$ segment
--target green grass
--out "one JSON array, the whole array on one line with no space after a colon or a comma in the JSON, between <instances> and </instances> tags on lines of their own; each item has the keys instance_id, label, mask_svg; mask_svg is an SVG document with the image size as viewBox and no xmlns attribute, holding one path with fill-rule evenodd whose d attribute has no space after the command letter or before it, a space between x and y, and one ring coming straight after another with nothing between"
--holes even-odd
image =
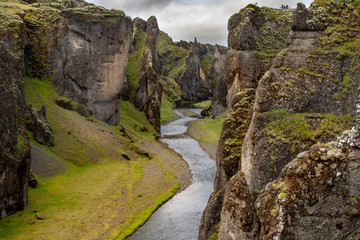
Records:
<instances>
[{"instance_id":1,"label":"green grass","mask_svg":"<svg viewBox=\"0 0 360 240\"><path fill-rule=\"evenodd\" d=\"M166 202L173 197L180 187L180 184L176 184L173 188L169 190L167 194L160 196L155 199L155 203L140 214L136 216L133 216L133 222L131 223L127 226L123 226L123 227L117 235L115 239L124 239L133 234L137 229L143 225L154 212Z\"/></svg>"},{"instance_id":2,"label":"green grass","mask_svg":"<svg viewBox=\"0 0 360 240\"><path fill-rule=\"evenodd\" d=\"M88 213L83 209L91 210L96 203L97 208L105 207L116 198L115 193L123 183L128 182L129 187L133 187L134 182L141 178L141 172L137 171L138 166L142 162L132 162L128 163L122 162L115 162L115 163L96 165L91 165L84 167L73 167L64 174L48 179L40 179L40 186L35 189L29 189L29 209L23 212L20 217L18 213L5 219L0 222L0 237L7 239L37 239L31 237L41 233L42 238L49 239L57 235L56 227L48 225L49 229L44 229L47 224L58 225L68 228L70 224L80 228L83 227L81 223L84 219L89 217L94 214L87 215ZM45 217L44 221L37 220L35 216L34 208ZM105 199L100 200L99 198L106 191L110 191L113 193ZM97 210L97 215L102 213Z\"/></svg>"},{"instance_id":3,"label":"green grass","mask_svg":"<svg viewBox=\"0 0 360 240\"><path fill-rule=\"evenodd\" d=\"M209 101L205 101L193 104L194 107L197 108L203 108L211 105L211 100L207 100Z\"/></svg>"},{"instance_id":4,"label":"green grass","mask_svg":"<svg viewBox=\"0 0 360 240\"><path fill-rule=\"evenodd\" d=\"M146 33L142 31L139 31L136 35L136 44L137 50L133 53L129 55L127 69L126 75L128 80L129 80L131 92L131 98L133 98L135 94L135 92L140 76L141 73L142 59L145 47Z\"/></svg>"},{"instance_id":5,"label":"green grass","mask_svg":"<svg viewBox=\"0 0 360 240\"><path fill-rule=\"evenodd\" d=\"M22 2L18 0L13 0L9 1L1 0L0 3L0 13L6 13L15 14L20 12L24 10L26 10L32 8L31 6L24 4L22 4Z\"/></svg>"},{"instance_id":6,"label":"green grass","mask_svg":"<svg viewBox=\"0 0 360 240\"><path fill-rule=\"evenodd\" d=\"M130 234L146 221L152 212L175 193L179 187L179 177L175 169L181 169L177 164L167 159L174 159L173 153L154 142L154 130L147 121L144 113L140 112L129 102L121 102L120 123L135 142L131 143L126 137L122 136L119 126L110 126L92 117L88 119L73 111L66 110L55 104L55 100L59 97L50 81L29 78L25 78L25 90L27 103L38 109L45 104L47 117L55 135L55 147L51 148L39 145L44 151L54 154L67 164L68 168L65 172L49 178L38 178L40 183L38 188L29 190L29 208L21 213L17 213L0 221L0 239L78 239L82 238L89 239L95 236L120 236L119 239ZM143 149L151 154L152 160L142 156L136 149ZM127 154L132 161L126 161L121 154ZM37 219L36 214L43 216L43 220ZM140 131L145 125L147 132Z\"/></svg>"},{"instance_id":7,"label":"green grass","mask_svg":"<svg viewBox=\"0 0 360 240\"><path fill-rule=\"evenodd\" d=\"M161 112L161 124L165 124L166 123L177 119L178 117L173 111L174 107L175 108L174 104L170 101L169 101L167 97L163 95L162 97Z\"/></svg>"},{"instance_id":8,"label":"green grass","mask_svg":"<svg viewBox=\"0 0 360 240\"><path fill-rule=\"evenodd\" d=\"M134 206L133 202L139 200L137 189L143 176L143 167L149 160L138 160L140 161L120 162L116 162L105 164L90 165L85 167L73 167L64 174L51 178L44 178L40 179L40 186L35 189L29 189L29 208L23 212L15 214L7 218L0 221L0 239L39 239L40 236L45 239L60 239L79 238L84 237L81 232L86 232L88 237L99 234L103 229L107 229L109 224L120 215L125 221L121 228L120 234L117 239L121 239L129 235L145 222L155 210L175 194L181 185L177 183L164 194L155 194L154 199L148 203L146 208L142 208L140 211L132 211ZM41 220L36 218L36 214L40 214L45 219ZM74 228L77 230L72 233L65 231Z\"/></svg>"},{"instance_id":9,"label":"green grass","mask_svg":"<svg viewBox=\"0 0 360 240\"><path fill-rule=\"evenodd\" d=\"M121 101L120 104L120 120L119 124L130 130L134 131L144 136L152 136L157 133L156 132L153 127L148 121L144 112L139 111L131 102L127 101ZM149 132L143 132L142 133L141 128L145 127L148 131Z\"/></svg>"},{"instance_id":10,"label":"green grass","mask_svg":"<svg viewBox=\"0 0 360 240\"><path fill-rule=\"evenodd\" d=\"M218 144L219 139L221 134L223 122L224 122L224 118L217 118L213 119L209 118L204 118L206 119L200 119L193 123L191 127L192 128L196 131L196 133L192 133L190 129L190 135L199 141L204 142L215 144Z\"/></svg>"}]
</instances>

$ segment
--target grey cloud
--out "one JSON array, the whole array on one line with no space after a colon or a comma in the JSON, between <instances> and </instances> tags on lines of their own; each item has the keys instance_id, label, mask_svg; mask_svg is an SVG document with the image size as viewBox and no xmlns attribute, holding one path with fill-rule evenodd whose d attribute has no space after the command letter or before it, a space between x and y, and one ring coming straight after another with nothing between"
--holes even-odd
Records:
<instances>
[{"instance_id":1,"label":"grey cloud","mask_svg":"<svg viewBox=\"0 0 360 240\"><path fill-rule=\"evenodd\" d=\"M258 6L266 6L275 8L279 8L283 4L289 4L291 8L295 8L298 2L304 2L308 7L312 1L310 0L256 0L252 1L248 0L87 0L104 7L124 10L126 14L133 18L138 17L146 19L154 14L157 18L160 29L165 32L176 41L182 40L193 41L196 36L200 42L217 43L223 45L227 45L227 22L230 17L248 4L257 2Z\"/></svg>"},{"instance_id":2,"label":"grey cloud","mask_svg":"<svg viewBox=\"0 0 360 240\"><path fill-rule=\"evenodd\" d=\"M92 2L98 5L105 6L105 7L118 9L130 11L150 11L157 8L163 8L165 7L175 0L119 0L89 0Z\"/></svg>"}]
</instances>

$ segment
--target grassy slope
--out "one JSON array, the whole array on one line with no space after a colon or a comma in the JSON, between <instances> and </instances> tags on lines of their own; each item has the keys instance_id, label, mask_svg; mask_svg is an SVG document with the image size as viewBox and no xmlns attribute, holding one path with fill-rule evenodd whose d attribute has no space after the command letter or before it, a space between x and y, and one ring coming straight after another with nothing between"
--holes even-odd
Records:
<instances>
[{"instance_id":1,"label":"grassy slope","mask_svg":"<svg viewBox=\"0 0 360 240\"><path fill-rule=\"evenodd\" d=\"M184 172L184 165L178 155L164 148L161 144L154 141L155 130L147 123L144 113L138 112L130 103L122 102L121 107L121 124L127 129L127 133L136 144L133 144L121 134L119 126L109 126L93 118L87 119L73 111L65 110L56 105L54 101L57 96L50 82L32 79L26 79L26 97L28 102L38 109L45 104L48 119L54 132L56 144L54 148L43 148L44 151L50 152L58 156L70 165L69 169L64 173L51 178L40 177L40 186L36 189L29 189L29 208L22 213L18 213L0 221L0 239L83 239L104 238L108 237L121 239L130 234L149 217L156 208L174 194L186 174L180 175L176 173ZM140 154L148 151L153 158L150 160ZM121 154L126 153L132 161L125 161ZM145 125L149 132L144 133L139 130ZM37 214L45 218L41 220L36 217Z\"/></svg>"},{"instance_id":2,"label":"grassy slope","mask_svg":"<svg viewBox=\"0 0 360 240\"><path fill-rule=\"evenodd\" d=\"M211 100L207 100L209 101L205 101L193 104L194 107L197 108L203 108L207 107L211 105Z\"/></svg>"},{"instance_id":3,"label":"grassy slope","mask_svg":"<svg viewBox=\"0 0 360 240\"><path fill-rule=\"evenodd\" d=\"M224 121L224 118L217 118L213 119L209 118L204 118L206 119L200 119L191 124L191 126L189 130L189 133L192 137L201 142L211 143L214 144L218 144L219 139L221 134L223 121Z\"/></svg>"},{"instance_id":4,"label":"grassy slope","mask_svg":"<svg viewBox=\"0 0 360 240\"><path fill-rule=\"evenodd\" d=\"M181 101L182 97L184 94L181 90L179 84L178 86L178 81L182 76L186 68L186 60L191 50L180 47L173 44L172 39L163 32L160 31L158 39L158 52L163 64L162 74L160 81L163 86L164 91L163 94L161 110L161 123L163 124L172 120L174 120L178 117L173 113L172 109L176 107L174 103Z\"/></svg>"}]
</instances>

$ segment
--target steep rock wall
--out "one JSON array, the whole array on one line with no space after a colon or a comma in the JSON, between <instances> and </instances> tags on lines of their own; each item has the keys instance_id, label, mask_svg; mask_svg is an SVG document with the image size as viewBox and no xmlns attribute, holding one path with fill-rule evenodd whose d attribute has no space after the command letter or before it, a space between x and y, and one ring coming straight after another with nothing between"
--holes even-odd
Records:
<instances>
[{"instance_id":1,"label":"steep rock wall","mask_svg":"<svg viewBox=\"0 0 360 240\"><path fill-rule=\"evenodd\" d=\"M24 19L30 36L29 45L26 50L26 66L27 74L34 77L52 79L60 94L68 95L75 100L86 105L91 112L100 120L113 125L117 124L119 120L119 103L120 95L126 86L125 72L128 59L128 54L132 38L132 22L122 11L114 10L107 10L101 7L90 5L78 8L66 8L62 5L50 7L39 4L40 6L27 9ZM67 4L71 6L78 7L78 4Z\"/></svg>"},{"instance_id":2,"label":"steep rock wall","mask_svg":"<svg viewBox=\"0 0 360 240\"><path fill-rule=\"evenodd\" d=\"M358 148L340 149L331 144L325 145L318 144L311 147L309 151L302 154L285 166L281 174L277 180L268 184L262 192L256 202L257 211L261 225L261 239L311 239L315 238L320 239L358 239L360 235L359 229L360 225L359 208L359 202L360 196L358 179L359 177L360 152Z\"/></svg>"},{"instance_id":3,"label":"steep rock wall","mask_svg":"<svg viewBox=\"0 0 360 240\"><path fill-rule=\"evenodd\" d=\"M134 102L136 107L144 111L148 119L157 131L160 131L161 124L160 123L160 116L161 102L163 89L161 83L158 81L160 73L160 64L158 56L158 38L159 30L156 18L152 16L148 19L146 29L146 37L143 56L142 62L141 73L139 81L135 91L135 95Z\"/></svg>"},{"instance_id":4,"label":"steep rock wall","mask_svg":"<svg viewBox=\"0 0 360 240\"><path fill-rule=\"evenodd\" d=\"M5 217L17 211L24 209L27 205L27 198L28 179L30 167L30 148L26 130L24 113L26 108L24 90L24 84L22 80L24 69L24 50L26 43L26 37L25 24L20 16L13 14L0 13L0 86L0 159L0 219Z\"/></svg>"},{"instance_id":5,"label":"steep rock wall","mask_svg":"<svg viewBox=\"0 0 360 240\"><path fill-rule=\"evenodd\" d=\"M238 119L234 117L237 109L234 109L232 116L225 121L222 137L228 132L243 126L244 131L235 138L231 136L221 140L218 152L226 152L227 146L235 146L228 156L217 158L218 171L215 183L215 192L225 192L223 201L216 200L223 207L215 206L216 209L222 208L222 212L214 214L209 207L214 205L211 198L203 216L203 223L200 232L201 239L206 239L211 233L213 227L206 222L219 222L219 239L238 239L257 230L258 226L254 223L250 228L248 223L253 221L250 214L247 221L234 221L231 214L236 214L237 208L229 213L228 206L234 202L231 197L237 192L226 187L239 184L254 194L259 193L267 183L277 178L285 165L289 162L299 153L307 149L316 142L326 142L332 140L344 130L350 126L355 112L355 100L358 94L358 51L358 33L355 29L360 28L356 17L359 13L358 9L350 3L320 2L313 3L313 8L307 9L301 3L294 12L292 28L287 41L287 48L278 55L273 61L270 69L257 84L254 105L249 112ZM246 91L240 87L249 84L245 73L245 77L239 77L238 92L228 99L234 102L228 106L234 106L247 100L243 97L239 98L235 96L243 95ZM254 205L252 198L243 198L239 203L244 209L251 209ZM253 37L239 36L239 40L244 39L245 43L243 48L248 49L254 46ZM266 58L261 59L262 54L256 53L264 67L269 62ZM245 178L231 177L237 172L243 172ZM245 21L249 27L247 34L256 23ZM226 69L236 68L236 63L232 65L226 65ZM346 36L340 40L337 38L338 34ZM226 167L226 162L230 163L231 168ZM235 47L243 47L236 42ZM225 161L234 158L238 161ZM272 226L265 225L260 227L268 228ZM234 125L226 124L227 120ZM251 97L247 103L251 105ZM235 88L233 82L230 88ZM231 185L227 185L230 178ZM343 16L341 20L337 16Z\"/></svg>"},{"instance_id":6,"label":"steep rock wall","mask_svg":"<svg viewBox=\"0 0 360 240\"><path fill-rule=\"evenodd\" d=\"M196 39L192 45L192 50L189 55L186 61L186 68L184 73L182 77L178 82L181 89L185 94L185 101L199 101L208 99L211 95L211 91L209 81L207 80L205 75L201 68L200 62L199 45Z\"/></svg>"},{"instance_id":7,"label":"steep rock wall","mask_svg":"<svg viewBox=\"0 0 360 240\"><path fill-rule=\"evenodd\" d=\"M61 43L60 58L57 63L57 70L55 75L54 82L62 91L78 101L86 104L89 110L98 118L103 121L113 125L117 124L120 118L119 107L120 94L122 89L125 85L125 76L129 50L132 39L132 20L119 11L109 13L98 7L88 7L79 9L70 9L64 10L61 14L64 18L68 28Z\"/></svg>"},{"instance_id":8,"label":"steep rock wall","mask_svg":"<svg viewBox=\"0 0 360 240\"><path fill-rule=\"evenodd\" d=\"M217 116L223 113L227 107L226 102L227 89L225 83L224 85L224 80L223 76L224 72L224 68L227 54L227 48L219 45L214 46L209 44L200 44L200 53L201 59L200 61L201 67L206 77L211 84L212 92L212 98L211 113L213 116Z\"/></svg>"},{"instance_id":9,"label":"steep rock wall","mask_svg":"<svg viewBox=\"0 0 360 240\"><path fill-rule=\"evenodd\" d=\"M256 88L261 77L270 66L271 61L286 43L286 37L290 28L289 24L290 20L291 12L258 7L250 5L238 13L233 15L229 20L228 25L229 34L228 39L229 48L228 48L224 70L224 79L219 81L217 89L222 89L222 95L218 98L214 98L212 103L213 107L216 106L216 101L222 101L222 109L228 108L232 113L224 122L222 134L220 138L216 162L217 162L217 172L215 182L215 188L212 196L221 192L224 193L228 182L233 175L237 172L241 156L242 144L250 122L252 113L252 106L254 102ZM223 198L214 198L210 197L209 203L203 215L202 224L200 228L200 239L207 239L220 219L220 212L213 214L214 210L211 208L222 209ZM215 199L218 203L211 203Z\"/></svg>"}]
</instances>

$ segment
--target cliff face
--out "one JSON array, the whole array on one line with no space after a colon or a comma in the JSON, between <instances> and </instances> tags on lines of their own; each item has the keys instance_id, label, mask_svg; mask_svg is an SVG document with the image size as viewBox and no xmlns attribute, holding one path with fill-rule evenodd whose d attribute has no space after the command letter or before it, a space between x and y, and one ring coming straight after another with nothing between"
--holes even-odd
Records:
<instances>
[{"instance_id":1,"label":"cliff face","mask_svg":"<svg viewBox=\"0 0 360 240\"><path fill-rule=\"evenodd\" d=\"M251 119L252 107L255 97L255 93L259 80L269 66L272 60L276 55L285 45L288 32L291 13L287 10L283 11L249 5L248 7L235 14L229 19L228 28L229 32L228 41L229 46L224 67L224 76L217 84L215 93L220 94L214 97L212 104L212 112L216 113L216 108L225 109L226 107L232 112L230 117L225 120L222 133L220 138L216 161L217 163L217 171L214 191L212 195L217 197L210 197L208 206L204 212L200 230L200 239L207 239L214 228L220 221L220 215L227 184L231 177L237 173L241 155L242 144ZM221 209L216 212L212 209Z\"/></svg>"},{"instance_id":2,"label":"cliff face","mask_svg":"<svg viewBox=\"0 0 360 240\"><path fill-rule=\"evenodd\" d=\"M89 110L100 120L113 125L117 124L119 120L119 104L120 94L125 85L125 73L132 36L132 21L121 11L113 10L109 11L103 8L90 5L79 8L64 9L62 4L60 9L44 7L27 9L24 19L30 34L30 43L26 50L27 60L27 74L41 78L51 78L61 94L65 94L77 101L86 104Z\"/></svg>"},{"instance_id":3,"label":"cliff face","mask_svg":"<svg viewBox=\"0 0 360 240\"><path fill-rule=\"evenodd\" d=\"M147 117L152 125L154 126L157 131L160 131L160 114L162 94L163 89L161 84L158 80L160 73L160 64L158 56L158 39L159 29L157 23L156 17L150 17L147 22L146 29L146 38L145 42L141 69L139 81L135 91L135 95L134 102L136 107L145 112Z\"/></svg>"},{"instance_id":4,"label":"cliff face","mask_svg":"<svg viewBox=\"0 0 360 240\"><path fill-rule=\"evenodd\" d=\"M24 48L26 44L26 40L25 25L20 16L11 14L0 13L0 85L1 83L0 92L0 154L0 218L4 218L8 215L20 210L27 206L27 189L30 166L30 148L26 130L24 113L26 109L24 91L24 85L22 79L24 68Z\"/></svg>"},{"instance_id":5,"label":"cliff face","mask_svg":"<svg viewBox=\"0 0 360 240\"><path fill-rule=\"evenodd\" d=\"M163 85L166 98L180 106L189 101L198 101L211 98L213 86L218 82L223 73L224 64L227 48L217 45L204 44L182 41L175 43L172 40L166 33L160 32L159 37L159 50L158 48L162 68L161 71L161 78L160 80Z\"/></svg>"},{"instance_id":6,"label":"cliff face","mask_svg":"<svg viewBox=\"0 0 360 240\"><path fill-rule=\"evenodd\" d=\"M64 10L61 14L64 18L68 29L64 35L60 52L60 58L57 64L57 70L54 81L56 85L63 89L64 93L68 94L77 101L85 103L90 111L92 111L96 117L103 121L113 125L117 124L119 120L119 103L121 91L125 84L125 73L128 57L128 53L132 38L132 26L131 19L126 17L121 11L108 12L96 7L86 7L88 8Z\"/></svg>"},{"instance_id":7,"label":"cliff face","mask_svg":"<svg viewBox=\"0 0 360 240\"><path fill-rule=\"evenodd\" d=\"M216 45L215 46L208 44L205 45L201 44L200 47L200 52L201 58L200 65L201 63L201 68L207 78L211 84L212 92L212 98L211 113L213 116L217 116L223 113L227 107L226 102L227 89L224 83L224 77L223 79L225 61L226 61L227 52L227 48L222 46Z\"/></svg>"},{"instance_id":8,"label":"cliff face","mask_svg":"<svg viewBox=\"0 0 360 240\"><path fill-rule=\"evenodd\" d=\"M196 39L192 45L192 50L189 55L186 61L186 68L184 73L182 77L178 82L181 89L185 94L185 100L190 101L199 101L208 99L211 93L210 85L201 67L200 62L199 45Z\"/></svg>"},{"instance_id":9,"label":"cliff face","mask_svg":"<svg viewBox=\"0 0 360 240\"><path fill-rule=\"evenodd\" d=\"M242 235L249 239L256 239L255 233L259 227L264 230L271 228L271 221L265 221L271 212L259 213L262 218L258 227L254 217L254 200L246 191L255 194L260 192L266 184L278 178L286 165L301 152L307 150L312 144L331 141L345 129L349 128L355 115L355 105L358 94L359 67L357 63L359 59L358 34L355 29L359 29L358 17L358 9L350 3L329 2L314 2L309 10L300 4L293 14L292 29L289 34L285 49L274 58L265 58L269 50L259 49L259 39L266 39L266 35L246 36L250 33L255 34L264 31L259 25L273 27L282 21L272 22L272 11L266 13L265 21L259 21L263 10L255 8L246 10L241 21L235 24L236 14L229 22L229 46L228 61L225 68L225 79L228 86L228 106L233 110L231 116L225 121L218 151L217 162L218 170L216 178L214 195L222 195L222 198L210 198L207 208L204 213L200 233L201 239L207 239L215 225L219 223L219 239L242 239ZM261 239L271 239L275 236L266 231L261 230ZM246 217L234 218L241 209L245 209L248 213ZM280 239L290 239L293 235L284 233ZM272 63L268 73L263 73L271 59ZM236 29L244 29L243 33L236 35ZM238 192L234 185L240 186L244 191ZM234 47L242 51L232 54ZM229 62L229 56L235 57L233 63ZM212 209L223 209L215 214ZM289 19L280 18L288 24ZM258 17L251 17L258 11ZM339 34L346 37L338 39ZM291 225L290 221L281 223ZM279 219L285 216L279 213ZM342 15L341 22L337 16ZM246 66L243 71L238 71Z\"/></svg>"}]
</instances>

